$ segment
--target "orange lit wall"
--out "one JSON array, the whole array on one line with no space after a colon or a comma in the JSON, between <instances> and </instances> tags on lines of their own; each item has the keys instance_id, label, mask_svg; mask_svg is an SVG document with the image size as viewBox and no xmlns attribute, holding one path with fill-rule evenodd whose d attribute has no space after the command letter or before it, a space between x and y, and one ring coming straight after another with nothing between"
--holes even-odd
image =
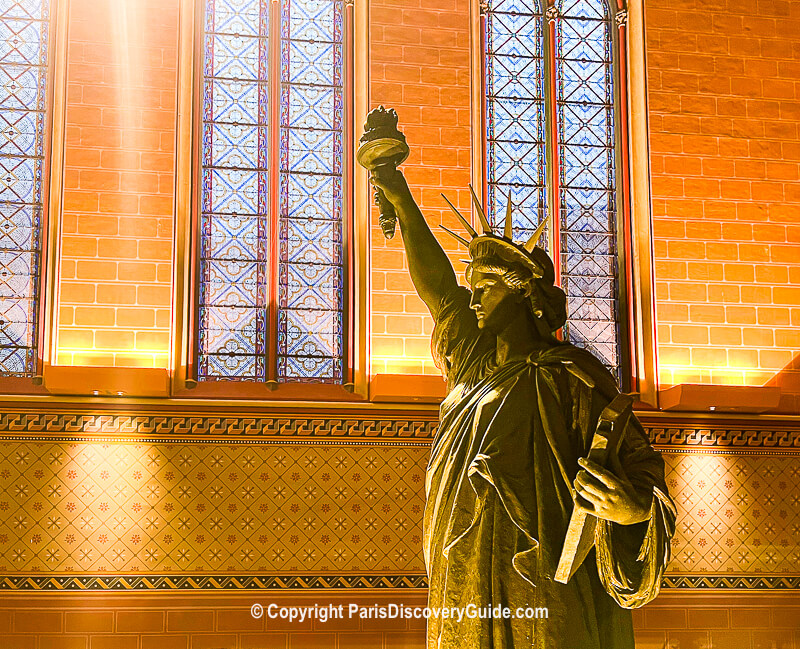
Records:
<instances>
[{"instance_id":1,"label":"orange lit wall","mask_svg":"<svg viewBox=\"0 0 800 649\"><path fill-rule=\"evenodd\" d=\"M662 389L682 382L783 387L782 409L797 411L800 385L797 356L800 351L800 143L797 136L800 117L800 70L796 58L800 43L800 11L795 3L775 2L759 3L756 17L751 2L682 2L647 2L646 19L658 336L657 358ZM466 0L429 3L381 1L372 4L371 43L371 102L397 107L413 152L404 170L431 225L449 218L438 191L460 196L460 206L469 209L463 190L469 179L469 7ZM373 232L373 371L432 372L427 335L431 325L425 309L412 292L398 241L385 243L377 228Z\"/></svg>"},{"instance_id":2,"label":"orange lit wall","mask_svg":"<svg viewBox=\"0 0 800 649\"><path fill-rule=\"evenodd\" d=\"M460 273L464 266L458 260L466 255L463 249L459 252L451 238L436 227L440 223L458 232L460 227L441 196L442 191L466 215L470 214L469 184L470 180L469 0L376 0L370 3L370 100L373 107L381 104L397 109L401 128L409 143L412 153L402 169L422 210ZM439 374L430 356L430 335L433 323L425 306L413 291L399 234L387 242L376 225L372 230L372 346L371 365L373 373Z\"/></svg>"},{"instance_id":3,"label":"orange lit wall","mask_svg":"<svg viewBox=\"0 0 800 649\"><path fill-rule=\"evenodd\" d=\"M249 594L143 594L132 593L103 595L102 600L78 602L65 594L55 595L42 593L18 600L16 609L0 619L0 638L14 649L30 649L52 647L76 649L209 649L221 647L243 649L424 649L425 643L424 626L417 621L351 620L285 625L277 621L253 620L247 611L254 602L275 602L284 605L303 605L307 602L300 596ZM789 649L800 644L797 598L776 595L756 596L743 594L732 604L731 599L712 595L700 596L696 606L688 606L682 597L662 595L656 603L634 613L637 649ZM314 601L321 606L356 603L366 606L393 603L408 606L424 606L425 594L419 592L409 595L317 596Z\"/></svg>"},{"instance_id":4,"label":"orange lit wall","mask_svg":"<svg viewBox=\"0 0 800 649\"><path fill-rule=\"evenodd\" d=\"M800 3L777 0L756 3L740 0L656 0L647 2L647 39L653 205L657 287L658 355L662 386L680 383L705 383L747 385L781 384L786 392L800 393L798 354L800 350L800 183ZM792 407L791 397L786 393L783 405Z\"/></svg>"},{"instance_id":5,"label":"orange lit wall","mask_svg":"<svg viewBox=\"0 0 800 649\"><path fill-rule=\"evenodd\" d=\"M77 365L164 367L168 364L172 258L174 150L176 111L178 0L73 0L69 3L66 122L65 129L64 208L62 224L56 364Z\"/></svg>"},{"instance_id":6,"label":"orange lit wall","mask_svg":"<svg viewBox=\"0 0 800 649\"><path fill-rule=\"evenodd\" d=\"M648 3L646 17L658 341L657 358L662 389L678 383L780 385L784 392L782 410L799 411L800 376L795 358L800 351L800 221L798 113L798 9L791 3L769 2L754 17L749 2L682 3ZM74 1L70 8L65 182L57 359L60 364L166 367L168 358L174 188L175 94L177 81L178 3ZM429 223L458 227L439 194L444 191L466 213L470 208L466 186L470 179L470 6L468 0L376 0L369 5L370 104L395 107L412 150L404 170ZM410 284L399 234L388 242L375 225L372 230L371 284L371 373L437 373L428 350L432 321ZM440 237L460 273L463 255L443 233Z\"/></svg>"}]
</instances>

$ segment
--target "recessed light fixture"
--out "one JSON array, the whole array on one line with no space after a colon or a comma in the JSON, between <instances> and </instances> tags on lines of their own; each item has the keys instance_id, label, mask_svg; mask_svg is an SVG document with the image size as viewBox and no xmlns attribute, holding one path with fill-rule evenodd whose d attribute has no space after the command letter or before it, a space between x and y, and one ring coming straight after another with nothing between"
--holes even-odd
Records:
<instances>
[{"instance_id":1,"label":"recessed light fixture","mask_svg":"<svg viewBox=\"0 0 800 649\"><path fill-rule=\"evenodd\" d=\"M95 390L91 393L95 396L99 396L100 392L99 390Z\"/></svg>"}]
</instances>

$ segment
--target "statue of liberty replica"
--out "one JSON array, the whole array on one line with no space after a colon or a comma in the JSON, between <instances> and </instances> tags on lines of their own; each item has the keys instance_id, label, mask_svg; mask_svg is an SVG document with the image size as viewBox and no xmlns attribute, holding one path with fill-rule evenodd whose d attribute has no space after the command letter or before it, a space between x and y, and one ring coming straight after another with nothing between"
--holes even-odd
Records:
<instances>
[{"instance_id":1,"label":"statue of liberty replica","mask_svg":"<svg viewBox=\"0 0 800 649\"><path fill-rule=\"evenodd\" d=\"M553 261L537 243L544 224L523 245L512 241L511 208L509 204L503 236L495 235L473 191L479 232L453 207L466 233L456 236L470 253L465 278L469 288L460 285L450 262L423 217L397 164L407 157L407 144L397 129L397 114L380 108L369 115L358 158L371 172L385 235L393 234L395 218L399 224L413 284L436 322L431 342L434 358L447 378L448 394L441 406L441 419L427 470L423 549L429 580L429 607L465 609L464 616L432 617L428 620L427 649L634 649L631 610L655 598L669 557L676 513L664 480L664 464L631 411L631 398L620 394L613 376L595 356L555 336L567 318L565 293L555 285ZM517 615L538 606L548 610L547 617ZM511 615L487 615L506 608Z\"/></svg>"}]
</instances>

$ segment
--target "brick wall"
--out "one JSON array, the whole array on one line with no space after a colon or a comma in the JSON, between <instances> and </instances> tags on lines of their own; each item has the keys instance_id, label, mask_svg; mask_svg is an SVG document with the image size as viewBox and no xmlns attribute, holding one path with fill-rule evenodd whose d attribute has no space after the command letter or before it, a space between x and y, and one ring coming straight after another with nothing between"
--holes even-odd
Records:
<instances>
[{"instance_id":1,"label":"brick wall","mask_svg":"<svg viewBox=\"0 0 800 649\"><path fill-rule=\"evenodd\" d=\"M345 613L350 603L364 606L396 604L408 606L425 606L426 593L371 594L367 593L287 595L261 592L243 593L128 593L123 595L95 593L54 596L44 593L0 598L0 643L9 649L423 649L425 625L418 620L375 620L351 618ZM332 619L324 623L314 620L296 621L251 617L250 608L257 601L266 609L270 603L285 606L343 605L345 614L341 620Z\"/></svg>"},{"instance_id":2,"label":"brick wall","mask_svg":"<svg viewBox=\"0 0 800 649\"><path fill-rule=\"evenodd\" d=\"M370 5L370 100L373 107L382 104L396 109L412 155L402 167L416 199L459 272L464 267L458 261L466 252L457 250L451 238L435 227L440 223L458 232L461 228L439 193L445 193L464 214L469 214L470 150L469 45L469 0L374 0ZM438 373L432 362L430 352L431 319L426 308L414 291L408 272L400 234L390 241L385 240L373 215L372 248L372 373Z\"/></svg>"},{"instance_id":3,"label":"brick wall","mask_svg":"<svg viewBox=\"0 0 800 649\"><path fill-rule=\"evenodd\" d=\"M57 364L80 365L166 367L168 363L173 212L173 190L178 20L178 0L73 0L69 5L66 124L65 129L64 211L62 223L60 297Z\"/></svg>"},{"instance_id":4,"label":"brick wall","mask_svg":"<svg viewBox=\"0 0 800 649\"><path fill-rule=\"evenodd\" d=\"M636 649L797 649L800 645L800 596L791 593L779 594L761 593L712 594L671 592L663 592L654 602L634 612L634 624L636 631Z\"/></svg>"},{"instance_id":5,"label":"brick wall","mask_svg":"<svg viewBox=\"0 0 800 649\"><path fill-rule=\"evenodd\" d=\"M377 649L424 649L425 625L419 620L333 620L326 623L253 619L249 611L253 603L304 606L357 603L364 605L397 603L407 606L425 606L425 592L382 594L361 593L288 595L267 593L188 593L76 593L12 595L0 598L0 643L10 649ZM633 614L637 649L797 649L800 645L800 597L796 594L769 594L737 593L730 595L668 592Z\"/></svg>"},{"instance_id":6,"label":"brick wall","mask_svg":"<svg viewBox=\"0 0 800 649\"><path fill-rule=\"evenodd\" d=\"M669 0L647 2L647 40L659 348L658 355L662 383L782 384L788 392L800 392L798 353L800 349L800 170L800 4L781 0Z\"/></svg>"}]
</instances>

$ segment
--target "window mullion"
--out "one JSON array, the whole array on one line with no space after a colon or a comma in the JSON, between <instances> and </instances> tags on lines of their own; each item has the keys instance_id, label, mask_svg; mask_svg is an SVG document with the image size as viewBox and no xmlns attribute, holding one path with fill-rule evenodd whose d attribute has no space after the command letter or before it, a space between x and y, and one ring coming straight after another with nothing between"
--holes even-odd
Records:
<instances>
[{"instance_id":1,"label":"window mullion","mask_svg":"<svg viewBox=\"0 0 800 649\"><path fill-rule=\"evenodd\" d=\"M545 114L548 142L548 159L550 163L547 172L548 194L550 198L550 211L549 244L554 263L555 284L561 286L562 255L561 246L561 206L560 183L560 147L558 127L557 102L558 95L557 86L556 47L556 19L559 11L553 4L549 4L545 12L545 16L547 20L546 41L546 63L544 68L546 76Z\"/></svg>"},{"instance_id":2,"label":"window mullion","mask_svg":"<svg viewBox=\"0 0 800 649\"><path fill-rule=\"evenodd\" d=\"M621 265L624 271L624 281L618 284L620 324L628 331L622 331L621 340L632 341L635 328L633 303L634 291L633 287L631 202L630 179L627 79L627 14L618 2L616 17L618 28L615 45L617 59L615 69L617 80L616 114L617 122L617 167L620 171L620 186L617 196L617 208L622 217L620 237L623 243ZM639 388L632 344L621 345L621 366L628 368L627 372L622 373L623 381L630 380L630 385L622 386L629 391L638 391Z\"/></svg>"},{"instance_id":3,"label":"window mullion","mask_svg":"<svg viewBox=\"0 0 800 649\"><path fill-rule=\"evenodd\" d=\"M280 211L280 145L281 69L281 4L279 0L268 0L270 4L270 40L268 73L270 92L270 110L268 150L269 154L268 177L269 188L268 237L267 274L268 278L267 315L267 363L266 374L268 387L277 387L278 313L280 263L279 259Z\"/></svg>"}]
</instances>

